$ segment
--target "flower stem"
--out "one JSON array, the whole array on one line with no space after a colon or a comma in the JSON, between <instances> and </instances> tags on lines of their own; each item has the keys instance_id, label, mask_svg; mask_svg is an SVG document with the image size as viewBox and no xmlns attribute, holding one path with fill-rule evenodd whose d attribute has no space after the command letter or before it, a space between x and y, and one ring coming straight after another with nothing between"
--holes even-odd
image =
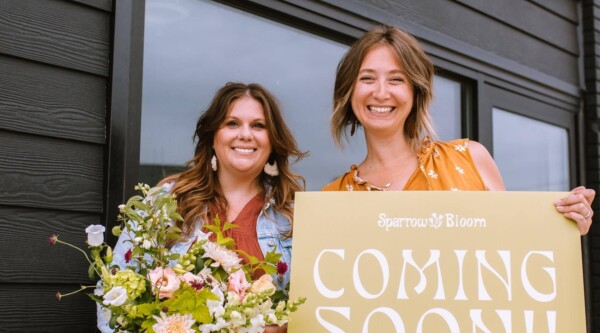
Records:
<instances>
[{"instance_id":1,"label":"flower stem","mask_svg":"<svg viewBox=\"0 0 600 333\"><path fill-rule=\"evenodd\" d=\"M101 275L97 270L94 264L90 259L85 251L84 251L78 247L66 242L56 239L56 242L59 243L66 245L79 251L84 255L86 259L90 264L94 266L94 271L99 275L97 276L101 276Z\"/></svg>"},{"instance_id":2,"label":"flower stem","mask_svg":"<svg viewBox=\"0 0 600 333\"><path fill-rule=\"evenodd\" d=\"M57 293L57 297L59 301L62 297L64 297L69 296L80 292L86 289L93 288L97 287L94 285L88 286L84 286L82 285L80 289L73 291L69 293L63 294Z\"/></svg>"}]
</instances>

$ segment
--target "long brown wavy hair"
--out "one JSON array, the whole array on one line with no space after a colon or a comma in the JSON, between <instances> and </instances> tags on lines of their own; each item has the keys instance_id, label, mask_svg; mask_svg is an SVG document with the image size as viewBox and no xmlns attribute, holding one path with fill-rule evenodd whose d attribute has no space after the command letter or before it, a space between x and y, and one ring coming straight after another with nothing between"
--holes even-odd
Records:
<instances>
[{"instance_id":1,"label":"long brown wavy hair","mask_svg":"<svg viewBox=\"0 0 600 333\"><path fill-rule=\"evenodd\" d=\"M279 172L278 176L271 177L262 172L260 176L259 182L266 194L265 202L270 202L272 207L292 221L293 217L293 202L295 192L304 190L304 178L289 171L290 159L297 161L307 154L299 150L295 139L284 121L278 104L273 95L260 85L255 83L248 84L229 82L218 90L207 109L199 118L193 138L196 143L194 157L186 163L187 171L163 179L160 184L175 182L172 191L176 196L178 211L184 220L176 224L182 231L182 238L192 236L197 221L207 223L211 215L210 209L215 207L219 211L226 211L228 204L222 191L216 174L211 167L211 159L214 153L213 146L215 134L219 130L228 114L233 103L243 96L250 96L261 104L264 112L267 130L272 148L269 162L276 161ZM169 241L168 247L173 245L177 240Z\"/></svg>"},{"instance_id":2,"label":"long brown wavy hair","mask_svg":"<svg viewBox=\"0 0 600 333\"><path fill-rule=\"evenodd\" d=\"M381 24L370 30L355 42L340 61L337 68L334 90L334 96L333 101L334 107L331 119L331 129L334 140L338 146L342 146L342 137L349 126L360 126L351 106L351 98L362 62L367 53L374 47L381 45L387 45L392 50L405 73L413 88L414 93L412 110L406 120L404 127L404 133L414 151L419 152L422 142L422 137L426 135L432 140L436 140L436 134L429 113L429 107L432 97L434 70L433 64L414 37L398 28Z\"/></svg>"}]
</instances>

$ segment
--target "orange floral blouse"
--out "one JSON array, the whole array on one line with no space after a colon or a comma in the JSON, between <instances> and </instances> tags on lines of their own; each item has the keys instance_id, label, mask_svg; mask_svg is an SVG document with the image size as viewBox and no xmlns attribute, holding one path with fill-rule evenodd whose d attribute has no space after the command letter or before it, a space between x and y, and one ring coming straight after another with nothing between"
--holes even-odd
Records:
<instances>
[{"instance_id":1,"label":"orange floral blouse","mask_svg":"<svg viewBox=\"0 0 600 333\"><path fill-rule=\"evenodd\" d=\"M418 156L419 167L415 170L402 190L413 191L450 190L454 191L465 190L486 190L485 185L475 165L468 148L469 139L460 139L448 142L432 142L426 139L422 149ZM357 165L352 165L349 171L322 189L326 191L360 191L385 190L371 184L359 177Z\"/></svg>"}]
</instances>

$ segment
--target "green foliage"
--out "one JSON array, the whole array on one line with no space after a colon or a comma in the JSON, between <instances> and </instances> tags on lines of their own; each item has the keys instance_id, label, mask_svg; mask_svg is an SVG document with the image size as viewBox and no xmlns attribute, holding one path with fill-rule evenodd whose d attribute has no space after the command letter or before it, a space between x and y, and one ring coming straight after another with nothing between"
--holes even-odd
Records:
<instances>
[{"instance_id":1,"label":"green foliage","mask_svg":"<svg viewBox=\"0 0 600 333\"><path fill-rule=\"evenodd\" d=\"M234 240L223 233L238 226L223 221L216 217L213 224L203 226L214 235L209 240L206 234L194 243L185 254L171 253L166 245L168 240L179 240L182 231L175 222L184 220L177 211L177 200L162 187L151 188L147 185L139 184L135 187L142 195L133 196L124 204L119 206L121 226L113 228L113 234L122 236L131 245L130 260L127 267L122 268L112 263L113 255L112 249L104 243L100 246L90 246L90 258L83 250L59 240L57 234L50 237L51 244L62 243L78 249L85 255L89 262L88 275L93 279L100 277L104 295L88 294L91 299L106 306L107 294L111 293L109 308L112 314L108 325L116 331L143 332L155 332L154 325L163 325L155 318L170 318L174 315L191 316L194 321L192 329L199 331L202 324L226 323L226 327L216 328L210 332L233 332L238 328L253 326L251 319L260 312L268 324L282 324L287 322L289 315L305 300L287 301L287 291L273 292L275 288L269 276L276 273L281 254L276 253L276 248L265 254L264 262L240 249L231 251L235 246ZM262 270L269 275L261 277L261 283L248 288L241 294L228 290L228 277L239 269L243 269L244 275L237 274L237 278L249 280L255 271ZM247 258L249 263L240 267L239 262L240 256ZM95 286L83 286L77 292ZM215 319L210 313L219 313ZM69 295L56 294L58 298Z\"/></svg>"},{"instance_id":2,"label":"green foliage","mask_svg":"<svg viewBox=\"0 0 600 333\"><path fill-rule=\"evenodd\" d=\"M168 309L168 313L191 314L196 321L200 323L208 323L212 322L212 317L206 304L206 300L218 300L219 298L210 291L205 289L198 291L187 285L185 285L176 292L172 298L162 302L163 307Z\"/></svg>"}]
</instances>

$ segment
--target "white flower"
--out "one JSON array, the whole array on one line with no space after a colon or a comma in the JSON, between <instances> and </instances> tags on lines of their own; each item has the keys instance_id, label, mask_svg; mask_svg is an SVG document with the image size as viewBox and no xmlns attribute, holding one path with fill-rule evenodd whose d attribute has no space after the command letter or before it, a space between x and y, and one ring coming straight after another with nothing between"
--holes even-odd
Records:
<instances>
[{"instance_id":1,"label":"white flower","mask_svg":"<svg viewBox=\"0 0 600 333\"><path fill-rule=\"evenodd\" d=\"M277 318L275 314L273 313L275 312L272 312L267 315L267 321L269 324L273 324L277 323Z\"/></svg>"},{"instance_id":2,"label":"white flower","mask_svg":"<svg viewBox=\"0 0 600 333\"><path fill-rule=\"evenodd\" d=\"M157 333L192 333L196 332L192 328L195 322L195 321L190 314L183 315L175 314L168 316L163 312L160 312L161 317L153 316L158 322L151 327Z\"/></svg>"},{"instance_id":3,"label":"white flower","mask_svg":"<svg viewBox=\"0 0 600 333\"><path fill-rule=\"evenodd\" d=\"M104 299L103 304L106 305L119 306L123 304L127 299L127 291L124 287L120 286L114 286L109 292L104 295Z\"/></svg>"},{"instance_id":4,"label":"white flower","mask_svg":"<svg viewBox=\"0 0 600 333\"><path fill-rule=\"evenodd\" d=\"M203 333L219 332L228 325L227 324L223 318L217 318L217 322L214 324L207 324L199 325L199 330Z\"/></svg>"},{"instance_id":5,"label":"white flower","mask_svg":"<svg viewBox=\"0 0 600 333\"><path fill-rule=\"evenodd\" d=\"M105 227L101 225L89 225L85 230L88 236L88 242L90 246L100 246L103 242L103 234L105 230Z\"/></svg>"},{"instance_id":6,"label":"white flower","mask_svg":"<svg viewBox=\"0 0 600 333\"><path fill-rule=\"evenodd\" d=\"M253 317L250 321L251 326L254 328L260 328L261 330L256 332L262 332L262 328L266 325L264 318L265 317L261 314L256 315L258 316Z\"/></svg>"},{"instance_id":7,"label":"white flower","mask_svg":"<svg viewBox=\"0 0 600 333\"><path fill-rule=\"evenodd\" d=\"M219 296L219 300L207 300L207 306L211 315L214 317L218 318L222 317L225 312L225 310L223 306L224 299L224 295L222 291L219 287L215 286L211 290L218 298Z\"/></svg>"},{"instance_id":8,"label":"white flower","mask_svg":"<svg viewBox=\"0 0 600 333\"><path fill-rule=\"evenodd\" d=\"M213 242L208 242L203 245L205 252L203 258L207 257L212 259L215 261L210 266L215 267L222 266L227 273L231 273L232 269L237 269L241 267L240 260L241 260L234 251L229 250L223 246L217 244Z\"/></svg>"},{"instance_id":9,"label":"white flower","mask_svg":"<svg viewBox=\"0 0 600 333\"><path fill-rule=\"evenodd\" d=\"M240 327L246 324L246 319L240 312L236 311L232 311L230 315L230 320L233 325L237 327Z\"/></svg>"},{"instance_id":10,"label":"white flower","mask_svg":"<svg viewBox=\"0 0 600 333\"><path fill-rule=\"evenodd\" d=\"M149 248L153 245L152 244L149 240L145 239L142 244L141 247L145 249L151 249Z\"/></svg>"}]
</instances>

